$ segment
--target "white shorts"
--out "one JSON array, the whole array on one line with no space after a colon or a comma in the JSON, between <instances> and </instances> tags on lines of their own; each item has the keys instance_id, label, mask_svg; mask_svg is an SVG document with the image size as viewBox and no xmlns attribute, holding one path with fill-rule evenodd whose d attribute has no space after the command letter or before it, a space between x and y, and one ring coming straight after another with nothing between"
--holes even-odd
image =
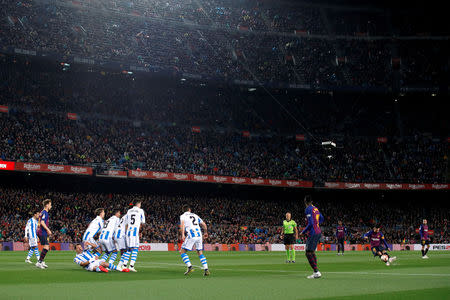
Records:
<instances>
[{"instance_id":1,"label":"white shorts","mask_svg":"<svg viewBox=\"0 0 450 300\"><path fill-rule=\"evenodd\" d=\"M128 248L140 247L139 246L139 236L126 236L126 243Z\"/></svg>"},{"instance_id":2,"label":"white shorts","mask_svg":"<svg viewBox=\"0 0 450 300\"><path fill-rule=\"evenodd\" d=\"M37 247L38 245L38 243L37 238L29 238L29 246L32 247Z\"/></svg>"},{"instance_id":3,"label":"white shorts","mask_svg":"<svg viewBox=\"0 0 450 300\"><path fill-rule=\"evenodd\" d=\"M112 239L106 240L102 240L104 239L100 240L98 242L101 247L103 252L111 252L117 249L116 248L114 241Z\"/></svg>"},{"instance_id":4,"label":"white shorts","mask_svg":"<svg viewBox=\"0 0 450 300\"><path fill-rule=\"evenodd\" d=\"M86 270L93 272L97 271L96 270L104 260L98 259L96 260L88 265L88 266L85 267Z\"/></svg>"},{"instance_id":5,"label":"white shorts","mask_svg":"<svg viewBox=\"0 0 450 300\"><path fill-rule=\"evenodd\" d=\"M191 251L192 251L194 246L195 246L195 251L196 249L198 251L203 250L203 246L202 237L198 237L194 238L186 238L181 247L186 250Z\"/></svg>"},{"instance_id":6,"label":"white shorts","mask_svg":"<svg viewBox=\"0 0 450 300\"><path fill-rule=\"evenodd\" d=\"M115 241L116 243L116 249L121 250L125 250L127 249L127 245L125 236L124 236L120 238Z\"/></svg>"}]
</instances>

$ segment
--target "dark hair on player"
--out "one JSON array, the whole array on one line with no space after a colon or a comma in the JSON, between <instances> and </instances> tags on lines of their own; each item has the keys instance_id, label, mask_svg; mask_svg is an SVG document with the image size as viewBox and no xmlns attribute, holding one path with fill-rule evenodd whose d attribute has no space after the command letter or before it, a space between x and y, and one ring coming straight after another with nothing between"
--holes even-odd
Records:
<instances>
[{"instance_id":1,"label":"dark hair on player","mask_svg":"<svg viewBox=\"0 0 450 300\"><path fill-rule=\"evenodd\" d=\"M140 204L138 203L142 204L142 200L138 200L133 204L135 205Z\"/></svg>"},{"instance_id":2,"label":"dark hair on player","mask_svg":"<svg viewBox=\"0 0 450 300\"><path fill-rule=\"evenodd\" d=\"M50 199L46 199L42 202L44 207L48 205L50 202L51 204L51 200Z\"/></svg>"},{"instance_id":3,"label":"dark hair on player","mask_svg":"<svg viewBox=\"0 0 450 300\"><path fill-rule=\"evenodd\" d=\"M96 216L100 216L98 215L102 214L100 213L104 211L104 208L97 208L94 212Z\"/></svg>"},{"instance_id":4,"label":"dark hair on player","mask_svg":"<svg viewBox=\"0 0 450 300\"><path fill-rule=\"evenodd\" d=\"M182 206L183 212L186 212L191 209L190 205L186 204L185 204Z\"/></svg>"},{"instance_id":5,"label":"dark hair on player","mask_svg":"<svg viewBox=\"0 0 450 300\"><path fill-rule=\"evenodd\" d=\"M312 203L312 196L310 195L306 195L304 198L304 203L308 205L311 205Z\"/></svg>"},{"instance_id":6,"label":"dark hair on player","mask_svg":"<svg viewBox=\"0 0 450 300\"><path fill-rule=\"evenodd\" d=\"M113 214L116 214L117 212L121 212L121 211L120 207L117 207L113 209Z\"/></svg>"}]
</instances>

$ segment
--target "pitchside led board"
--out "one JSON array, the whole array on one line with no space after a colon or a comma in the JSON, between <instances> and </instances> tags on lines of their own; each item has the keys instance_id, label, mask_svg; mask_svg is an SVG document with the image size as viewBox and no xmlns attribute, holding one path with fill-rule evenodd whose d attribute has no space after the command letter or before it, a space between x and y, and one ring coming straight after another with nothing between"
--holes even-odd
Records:
<instances>
[{"instance_id":1,"label":"pitchside led board","mask_svg":"<svg viewBox=\"0 0 450 300\"><path fill-rule=\"evenodd\" d=\"M285 246L282 244L204 244L204 250L209 251L285 251ZM181 248L181 244L167 243L141 243L138 251L177 251ZM0 251L27 251L29 248L28 243L16 242L4 242L0 244ZM420 251L422 246L419 244L392 244L388 245L395 251ZM345 244L345 251L370 251L370 245L366 244ZM51 250L62 251L73 251L73 244L67 243L50 243ZM450 251L450 244L430 244L430 251L445 250ZM336 251L336 244L319 244L316 251ZM305 251L305 244L295 244L294 246L296 251ZM39 244L40 251L42 248Z\"/></svg>"}]
</instances>

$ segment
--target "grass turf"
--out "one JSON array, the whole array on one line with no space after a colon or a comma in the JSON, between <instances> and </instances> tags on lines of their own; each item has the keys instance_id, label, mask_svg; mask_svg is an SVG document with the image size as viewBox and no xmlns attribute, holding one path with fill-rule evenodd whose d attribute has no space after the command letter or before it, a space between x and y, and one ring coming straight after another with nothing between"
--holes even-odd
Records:
<instances>
[{"instance_id":1,"label":"grass turf","mask_svg":"<svg viewBox=\"0 0 450 300\"><path fill-rule=\"evenodd\" d=\"M196 266L196 271L187 277L183 275L185 268L177 252L140 252L136 265L137 273L129 273L111 272L107 274L88 272L73 263L74 252L51 252L47 255L46 262L50 268L41 270L32 265L24 263L26 252L0 252L0 299L126 299L130 298L163 299L293 299L422 299L450 299L450 252L429 252L430 259L426 260L421 259L420 252L396 252L397 262L388 267L371 256L370 252L347 252L345 256L338 256L334 253L326 252L318 252L318 264L324 278L314 280L305 278L312 273L302 252L297 252L297 264L284 264L285 252L207 252L206 255L212 276L205 278L199 268L200 264L196 253L190 253L191 262Z\"/></svg>"}]
</instances>

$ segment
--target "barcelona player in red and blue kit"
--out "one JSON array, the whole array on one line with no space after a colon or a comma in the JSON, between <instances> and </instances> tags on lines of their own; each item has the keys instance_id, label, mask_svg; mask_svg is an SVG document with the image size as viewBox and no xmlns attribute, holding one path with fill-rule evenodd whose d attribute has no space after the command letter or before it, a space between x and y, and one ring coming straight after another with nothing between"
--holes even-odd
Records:
<instances>
[{"instance_id":1,"label":"barcelona player in red and blue kit","mask_svg":"<svg viewBox=\"0 0 450 300\"><path fill-rule=\"evenodd\" d=\"M430 241L428 229L427 220L425 219L423 219L423 224L421 224L419 231L421 239L422 250L422 258L424 259L428 259L427 253L429 249ZM426 250L425 248L426 246Z\"/></svg>"},{"instance_id":2,"label":"barcelona player in red and blue kit","mask_svg":"<svg viewBox=\"0 0 450 300\"><path fill-rule=\"evenodd\" d=\"M387 251L390 251L389 247L382 232L381 232L379 227L375 226L374 225L373 230L372 230L363 235L365 239L369 239L372 252L374 256L374 257L378 257L389 266L391 262L395 261L397 257L390 257ZM385 255L387 256L387 260L385 262L383 259L384 254Z\"/></svg>"},{"instance_id":3,"label":"barcelona player in red and blue kit","mask_svg":"<svg viewBox=\"0 0 450 300\"><path fill-rule=\"evenodd\" d=\"M307 258L310 265L314 271L314 273L306 278L310 279L315 278L320 278L321 274L318 269L317 264L317 258L315 252L316 249L321 237L321 230L320 225L324 219L322 215L316 207L312 203L312 195L306 195L304 201L306 208L305 213L307 220L307 225L301 233L301 235L308 233L308 236L306 244L306 249L305 254Z\"/></svg>"},{"instance_id":4,"label":"barcelona player in red and blue kit","mask_svg":"<svg viewBox=\"0 0 450 300\"><path fill-rule=\"evenodd\" d=\"M37 263L36 262L36 267L41 268L39 269L44 269L48 267L44 261L46 255L49 250L49 237L52 233L49 228L49 213L48 213L52 206L52 203L50 199L45 199L43 202L44 209L41 212L39 216L38 226L38 230L37 234L40 242L43 247L40 257Z\"/></svg>"},{"instance_id":5,"label":"barcelona player in red and blue kit","mask_svg":"<svg viewBox=\"0 0 450 300\"><path fill-rule=\"evenodd\" d=\"M337 250L337 255L343 255L344 253L344 247L345 239L347 235L347 228L343 225L342 221L338 221L338 225L336 229Z\"/></svg>"}]
</instances>

